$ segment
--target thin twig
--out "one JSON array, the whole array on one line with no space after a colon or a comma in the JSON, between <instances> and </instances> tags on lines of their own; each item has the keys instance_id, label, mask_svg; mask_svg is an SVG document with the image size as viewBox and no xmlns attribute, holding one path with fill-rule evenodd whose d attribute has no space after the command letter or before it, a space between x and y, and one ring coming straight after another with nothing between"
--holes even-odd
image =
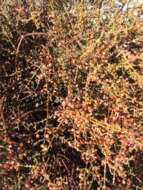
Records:
<instances>
[{"instance_id":1,"label":"thin twig","mask_svg":"<svg viewBox=\"0 0 143 190\"><path fill-rule=\"evenodd\" d=\"M21 35L18 45L16 51L16 57L15 62L17 60L20 49L22 43L25 38L32 36L48 36L48 34L44 32L31 32L33 33L28 33Z\"/></svg>"}]
</instances>

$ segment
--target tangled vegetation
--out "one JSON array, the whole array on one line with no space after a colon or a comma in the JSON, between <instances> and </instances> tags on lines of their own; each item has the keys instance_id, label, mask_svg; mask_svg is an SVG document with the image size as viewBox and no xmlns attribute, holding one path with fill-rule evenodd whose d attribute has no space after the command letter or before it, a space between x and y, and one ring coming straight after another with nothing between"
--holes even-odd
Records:
<instances>
[{"instance_id":1,"label":"tangled vegetation","mask_svg":"<svg viewBox=\"0 0 143 190\"><path fill-rule=\"evenodd\" d=\"M113 7L113 1L77 1L74 5L70 5L70 1L54 0L44 0L40 3L33 0L12 0L3 0L0 6L0 190L123 190L143 190L143 66L143 21L133 16L130 10L125 14L116 9L102 9L107 5ZM138 12L142 12L142 7L137 7Z\"/></svg>"}]
</instances>

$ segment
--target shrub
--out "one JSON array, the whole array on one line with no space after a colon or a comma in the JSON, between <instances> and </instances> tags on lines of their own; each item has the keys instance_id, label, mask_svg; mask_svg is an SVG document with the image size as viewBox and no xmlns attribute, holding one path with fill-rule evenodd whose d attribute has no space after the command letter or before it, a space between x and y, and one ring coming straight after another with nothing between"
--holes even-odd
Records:
<instances>
[{"instance_id":1,"label":"shrub","mask_svg":"<svg viewBox=\"0 0 143 190\"><path fill-rule=\"evenodd\" d=\"M69 6L67 1L51 1L42 1L40 5L33 1L5 1L1 4L0 21L0 123L0 164L1 172L0 188L5 190L10 189L38 190L81 189L141 189L143 185L142 179L143 175L142 168L143 138L142 134L143 114L142 105L143 81L142 58L143 60L142 21L132 16L130 10L127 15L115 9L111 12L104 9L107 5L113 7L112 1L97 2L77 1L75 6ZM107 12L108 17L102 16Z\"/></svg>"}]
</instances>

